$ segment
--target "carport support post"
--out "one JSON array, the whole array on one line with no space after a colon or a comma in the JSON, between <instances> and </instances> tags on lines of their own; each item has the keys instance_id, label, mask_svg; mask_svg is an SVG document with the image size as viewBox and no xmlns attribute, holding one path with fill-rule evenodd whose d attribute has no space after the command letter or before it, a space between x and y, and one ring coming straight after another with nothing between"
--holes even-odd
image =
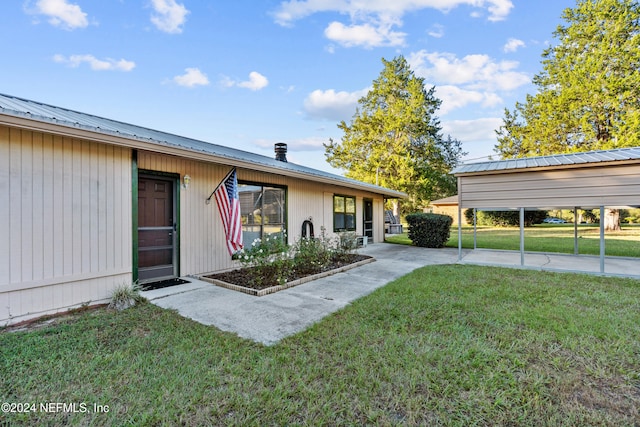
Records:
<instances>
[{"instance_id":1,"label":"carport support post","mask_svg":"<svg viewBox=\"0 0 640 427\"><path fill-rule=\"evenodd\" d=\"M574 207L574 255L578 255L579 254L578 241L578 207Z\"/></svg>"},{"instance_id":2,"label":"carport support post","mask_svg":"<svg viewBox=\"0 0 640 427\"><path fill-rule=\"evenodd\" d=\"M474 250L478 249L477 248L477 210L475 207L473 211L474 233Z\"/></svg>"},{"instance_id":3,"label":"carport support post","mask_svg":"<svg viewBox=\"0 0 640 427\"><path fill-rule=\"evenodd\" d=\"M521 266L525 266L524 251L524 226L525 210L524 208L520 208L520 244L521 262Z\"/></svg>"},{"instance_id":4,"label":"carport support post","mask_svg":"<svg viewBox=\"0 0 640 427\"><path fill-rule=\"evenodd\" d=\"M460 202L460 198L458 201L458 261L460 262L462 259L462 208Z\"/></svg>"},{"instance_id":5,"label":"carport support post","mask_svg":"<svg viewBox=\"0 0 640 427\"><path fill-rule=\"evenodd\" d=\"M600 272L603 273L605 272L605 207L600 205Z\"/></svg>"}]
</instances>

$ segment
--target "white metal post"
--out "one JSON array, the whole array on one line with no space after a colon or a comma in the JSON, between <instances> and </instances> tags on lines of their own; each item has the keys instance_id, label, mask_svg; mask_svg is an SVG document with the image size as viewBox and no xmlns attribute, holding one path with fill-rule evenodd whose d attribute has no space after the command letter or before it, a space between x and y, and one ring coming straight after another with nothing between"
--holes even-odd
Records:
<instances>
[{"instance_id":1,"label":"white metal post","mask_svg":"<svg viewBox=\"0 0 640 427\"><path fill-rule=\"evenodd\" d=\"M462 220L462 208L460 204L460 200L459 198L458 207L458 261L462 261L462 224L461 226Z\"/></svg>"},{"instance_id":2,"label":"white metal post","mask_svg":"<svg viewBox=\"0 0 640 427\"><path fill-rule=\"evenodd\" d=\"M525 266L524 251L524 246L525 248L524 241L524 212L525 212L524 208L520 208L520 244L521 262L521 266Z\"/></svg>"},{"instance_id":3,"label":"white metal post","mask_svg":"<svg viewBox=\"0 0 640 427\"><path fill-rule=\"evenodd\" d=\"M574 255L578 255L579 254L578 241L578 207L575 207L574 210Z\"/></svg>"},{"instance_id":4,"label":"white metal post","mask_svg":"<svg viewBox=\"0 0 640 427\"><path fill-rule=\"evenodd\" d=\"M600 205L600 272L603 273L605 272L605 207Z\"/></svg>"},{"instance_id":5,"label":"white metal post","mask_svg":"<svg viewBox=\"0 0 640 427\"><path fill-rule=\"evenodd\" d=\"M478 209L474 208L473 212L473 216L474 236L474 250L477 249L477 210Z\"/></svg>"}]
</instances>

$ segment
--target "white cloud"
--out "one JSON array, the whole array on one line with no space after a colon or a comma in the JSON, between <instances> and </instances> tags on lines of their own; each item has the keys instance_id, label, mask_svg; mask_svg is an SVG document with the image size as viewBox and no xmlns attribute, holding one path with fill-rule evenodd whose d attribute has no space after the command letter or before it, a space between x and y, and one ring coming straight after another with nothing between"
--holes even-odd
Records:
<instances>
[{"instance_id":1,"label":"white cloud","mask_svg":"<svg viewBox=\"0 0 640 427\"><path fill-rule=\"evenodd\" d=\"M208 77L197 68L185 68L185 74L173 77L173 81L178 85L191 88L197 86L204 86L209 85Z\"/></svg>"},{"instance_id":2,"label":"white cloud","mask_svg":"<svg viewBox=\"0 0 640 427\"><path fill-rule=\"evenodd\" d=\"M385 23L376 26L371 23L367 23L360 25L353 24L348 26L334 20L326 29L324 33L327 38L340 44L346 47L361 46L369 49L374 47L387 46L400 46L404 44L406 33L391 31L392 23Z\"/></svg>"},{"instance_id":3,"label":"white cloud","mask_svg":"<svg viewBox=\"0 0 640 427\"><path fill-rule=\"evenodd\" d=\"M427 32L428 35L435 38L442 38L444 35L444 26L443 26L439 24L434 24Z\"/></svg>"},{"instance_id":4,"label":"white cloud","mask_svg":"<svg viewBox=\"0 0 640 427\"><path fill-rule=\"evenodd\" d=\"M460 59L453 53L429 52L422 50L410 54L408 60L409 64L416 74L432 81L436 84L442 84L465 85L468 89L494 91L509 91L530 83L530 77L525 73L516 70L520 63L513 61L495 61L487 55L480 54L468 55Z\"/></svg>"},{"instance_id":5,"label":"white cloud","mask_svg":"<svg viewBox=\"0 0 640 427\"><path fill-rule=\"evenodd\" d=\"M53 57L54 62L69 64L68 65L75 68L80 66L83 63L87 63L92 70L99 71L115 70L118 71L132 71L135 67L135 62L122 59L116 60L109 58L101 60L89 54L81 55L72 55L68 57L58 54Z\"/></svg>"},{"instance_id":6,"label":"white cloud","mask_svg":"<svg viewBox=\"0 0 640 427\"><path fill-rule=\"evenodd\" d=\"M504 46L503 49L504 52L513 52L517 51L518 48L526 46L524 42L521 40L513 38L510 38Z\"/></svg>"},{"instance_id":7,"label":"white cloud","mask_svg":"<svg viewBox=\"0 0 640 427\"><path fill-rule=\"evenodd\" d=\"M45 15L49 17L49 23L52 25L61 27L65 29L72 30L78 28L83 28L88 26L87 14L76 4L72 4L65 0L37 0L36 7L34 13Z\"/></svg>"},{"instance_id":8,"label":"white cloud","mask_svg":"<svg viewBox=\"0 0 640 427\"><path fill-rule=\"evenodd\" d=\"M315 90L308 95L304 102L303 107L305 112L310 118L336 121L347 120L352 117L356 110L358 100L369 92L369 87L355 92L337 91L332 89L326 90Z\"/></svg>"},{"instance_id":9,"label":"white cloud","mask_svg":"<svg viewBox=\"0 0 640 427\"><path fill-rule=\"evenodd\" d=\"M470 120L457 120L445 121L441 122L443 134L449 134L463 142L490 141L488 140L495 141L496 137L495 130L499 128L503 122L501 118L490 117Z\"/></svg>"},{"instance_id":10,"label":"white cloud","mask_svg":"<svg viewBox=\"0 0 640 427\"><path fill-rule=\"evenodd\" d=\"M479 104L484 107L492 107L498 105L503 102L502 98L497 94L493 92L485 92L470 90L466 90L456 86L448 85L436 86L436 97L443 101L438 111L439 115L444 115L452 111L466 106L470 104Z\"/></svg>"},{"instance_id":11,"label":"white cloud","mask_svg":"<svg viewBox=\"0 0 640 427\"><path fill-rule=\"evenodd\" d=\"M256 71L252 71L249 75L249 80L245 81L237 81L225 76L222 80L221 84L226 87L231 87L235 86L249 89L255 91L260 90L268 86L268 79L264 76Z\"/></svg>"},{"instance_id":12,"label":"white cloud","mask_svg":"<svg viewBox=\"0 0 640 427\"><path fill-rule=\"evenodd\" d=\"M159 30L173 34L182 32L182 26L186 20L186 16L190 13L183 4L176 3L176 0L153 0L151 2L154 12L151 17L151 21Z\"/></svg>"},{"instance_id":13,"label":"white cloud","mask_svg":"<svg viewBox=\"0 0 640 427\"><path fill-rule=\"evenodd\" d=\"M465 5L487 10L489 14L488 21L499 21L505 19L513 7L512 0L396 0L392 1L384 0L373 1L351 0L291 0L283 1L273 15L277 23L284 26L291 25L292 22L319 12L336 12L347 15L353 19L365 16L392 17L399 19L408 12L429 8L439 10L445 13L457 7Z\"/></svg>"},{"instance_id":14,"label":"white cloud","mask_svg":"<svg viewBox=\"0 0 640 427\"><path fill-rule=\"evenodd\" d=\"M239 82L237 85L240 87L246 88L255 91L265 88L268 84L268 79L260 73L254 71L249 74L249 80L247 81Z\"/></svg>"}]
</instances>

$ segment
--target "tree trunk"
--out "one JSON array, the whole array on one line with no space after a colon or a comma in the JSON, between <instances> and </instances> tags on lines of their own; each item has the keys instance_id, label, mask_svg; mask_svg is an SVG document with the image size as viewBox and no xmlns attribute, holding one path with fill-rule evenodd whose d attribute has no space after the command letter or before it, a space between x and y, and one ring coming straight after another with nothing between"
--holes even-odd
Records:
<instances>
[{"instance_id":1,"label":"tree trunk","mask_svg":"<svg viewBox=\"0 0 640 427\"><path fill-rule=\"evenodd\" d=\"M605 209L605 216L604 221L605 227L605 231L617 231L621 230L620 223L620 211L617 209Z\"/></svg>"}]
</instances>

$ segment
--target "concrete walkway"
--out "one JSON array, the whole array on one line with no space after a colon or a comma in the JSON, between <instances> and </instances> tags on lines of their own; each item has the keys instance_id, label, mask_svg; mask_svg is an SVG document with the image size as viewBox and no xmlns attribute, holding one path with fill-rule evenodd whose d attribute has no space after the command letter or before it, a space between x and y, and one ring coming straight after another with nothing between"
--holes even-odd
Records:
<instances>
[{"instance_id":1,"label":"concrete walkway","mask_svg":"<svg viewBox=\"0 0 640 427\"><path fill-rule=\"evenodd\" d=\"M143 292L144 296L160 307L177 310L181 315L207 325L212 325L222 330L236 333L241 337L249 339L268 345L274 344L283 338L301 331L356 299L366 295L395 279L425 265L456 263L458 254L456 249L429 249L381 243L369 245L357 252L375 257L376 262L264 296L258 297L227 289L203 281L187 278L191 283Z\"/></svg>"},{"instance_id":2,"label":"concrete walkway","mask_svg":"<svg viewBox=\"0 0 640 427\"><path fill-rule=\"evenodd\" d=\"M183 316L267 345L272 345L284 338L299 332L355 300L420 267L437 264L454 264L458 262L458 249L430 249L399 245L378 243L359 250L359 253L373 256L377 261L350 270L310 282L269 295L258 297L219 287L204 281L188 278L191 283L144 292L144 296L160 307L177 310ZM599 273L599 257L539 254L525 254L526 269ZM520 268L520 253L511 251L463 250L462 264L492 265ZM640 278L640 258L607 258L605 273Z\"/></svg>"}]
</instances>

